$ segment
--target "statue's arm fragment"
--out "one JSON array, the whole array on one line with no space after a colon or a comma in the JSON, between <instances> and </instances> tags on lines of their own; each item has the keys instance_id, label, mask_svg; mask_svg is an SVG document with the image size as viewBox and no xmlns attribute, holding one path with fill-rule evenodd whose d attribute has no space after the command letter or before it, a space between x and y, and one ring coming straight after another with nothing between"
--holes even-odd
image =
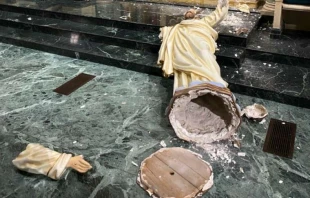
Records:
<instances>
[{"instance_id":1,"label":"statue's arm fragment","mask_svg":"<svg viewBox=\"0 0 310 198\"><path fill-rule=\"evenodd\" d=\"M229 6L229 0L219 0L218 3L217 7L212 13L205 17L200 20L202 20L207 23L212 27L216 26L218 24L225 18L228 12Z\"/></svg>"}]
</instances>

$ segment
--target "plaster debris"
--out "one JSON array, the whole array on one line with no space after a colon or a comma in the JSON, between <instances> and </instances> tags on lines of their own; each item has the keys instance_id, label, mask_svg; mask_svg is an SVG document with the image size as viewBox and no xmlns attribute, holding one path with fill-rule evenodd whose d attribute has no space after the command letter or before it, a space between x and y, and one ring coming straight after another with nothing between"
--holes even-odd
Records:
<instances>
[{"instance_id":1,"label":"plaster debris","mask_svg":"<svg viewBox=\"0 0 310 198\"><path fill-rule=\"evenodd\" d=\"M161 146L165 148L167 146L165 142L164 141L163 139L160 143Z\"/></svg>"},{"instance_id":2,"label":"plaster debris","mask_svg":"<svg viewBox=\"0 0 310 198\"><path fill-rule=\"evenodd\" d=\"M265 65L268 63L263 63Z\"/></svg>"},{"instance_id":3,"label":"plaster debris","mask_svg":"<svg viewBox=\"0 0 310 198\"><path fill-rule=\"evenodd\" d=\"M244 173L243 167L242 169L240 166L240 172L243 173Z\"/></svg>"},{"instance_id":4,"label":"plaster debris","mask_svg":"<svg viewBox=\"0 0 310 198\"><path fill-rule=\"evenodd\" d=\"M204 149L209 156L211 161L219 161L222 165L231 163L233 161L232 159L231 152L227 145L228 144L199 144L196 146L198 146Z\"/></svg>"},{"instance_id":5,"label":"plaster debris","mask_svg":"<svg viewBox=\"0 0 310 198\"><path fill-rule=\"evenodd\" d=\"M264 119L260 122L258 123L260 124L264 124L266 121L266 119Z\"/></svg>"},{"instance_id":6,"label":"plaster debris","mask_svg":"<svg viewBox=\"0 0 310 198\"><path fill-rule=\"evenodd\" d=\"M77 142L78 141L73 141L73 144L76 144Z\"/></svg>"},{"instance_id":7,"label":"plaster debris","mask_svg":"<svg viewBox=\"0 0 310 198\"><path fill-rule=\"evenodd\" d=\"M281 180L279 180L279 183L282 184L284 182Z\"/></svg>"},{"instance_id":8,"label":"plaster debris","mask_svg":"<svg viewBox=\"0 0 310 198\"><path fill-rule=\"evenodd\" d=\"M285 125L285 122L282 122L283 125Z\"/></svg>"},{"instance_id":9,"label":"plaster debris","mask_svg":"<svg viewBox=\"0 0 310 198\"><path fill-rule=\"evenodd\" d=\"M235 53L235 57L238 57L237 53L236 55Z\"/></svg>"},{"instance_id":10,"label":"plaster debris","mask_svg":"<svg viewBox=\"0 0 310 198\"><path fill-rule=\"evenodd\" d=\"M246 156L246 153L244 152L238 152L238 156L242 156L242 157Z\"/></svg>"},{"instance_id":11,"label":"plaster debris","mask_svg":"<svg viewBox=\"0 0 310 198\"><path fill-rule=\"evenodd\" d=\"M138 167L138 164L132 161L131 163L135 166Z\"/></svg>"},{"instance_id":12,"label":"plaster debris","mask_svg":"<svg viewBox=\"0 0 310 198\"><path fill-rule=\"evenodd\" d=\"M257 46L258 49L262 48L260 47L262 46Z\"/></svg>"},{"instance_id":13,"label":"plaster debris","mask_svg":"<svg viewBox=\"0 0 310 198\"><path fill-rule=\"evenodd\" d=\"M104 93L105 97L107 94L108 93Z\"/></svg>"},{"instance_id":14,"label":"plaster debris","mask_svg":"<svg viewBox=\"0 0 310 198\"><path fill-rule=\"evenodd\" d=\"M126 102L122 102L123 105L127 103Z\"/></svg>"},{"instance_id":15,"label":"plaster debris","mask_svg":"<svg viewBox=\"0 0 310 198\"><path fill-rule=\"evenodd\" d=\"M30 17L26 19L31 20L33 19Z\"/></svg>"},{"instance_id":16,"label":"plaster debris","mask_svg":"<svg viewBox=\"0 0 310 198\"><path fill-rule=\"evenodd\" d=\"M226 176L226 179L230 178L228 177L230 176Z\"/></svg>"},{"instance_id":17,"label":"plaster debris","mask_svg":"<svg viewBox=\"0 0 310 198\"><path fill-rule=\"evenodd\" d=\"M300 150L300 147L297 147L298 150Z\"/></svg>"},{"instance_id":18,"label":"plaster debris","mask_svg":"<svg viewBox=\"0 0 310 198\"><path fill-rule=\"evenodd\" d=\"M79 108L85 108L85 105L83 105Z\"/></svg>"},{"instance_id":19,"label":"plaster debris","mask_svg":"<svg viewBox=\"0 0 310 198\"><path fill-rule=\"evenodd\" d=\"M129 151L132 152L134 149L133 148Z\"/></svg>"},{"instance_id":20,"label":"plaster debris","mask_svg":"<svg viewBox=\"0 0 310 198\"><path fill-rule=\"evenodd\" d=\"M269 67L271 67L271 64L268 64Z\"/></svg>"}]
</instances>

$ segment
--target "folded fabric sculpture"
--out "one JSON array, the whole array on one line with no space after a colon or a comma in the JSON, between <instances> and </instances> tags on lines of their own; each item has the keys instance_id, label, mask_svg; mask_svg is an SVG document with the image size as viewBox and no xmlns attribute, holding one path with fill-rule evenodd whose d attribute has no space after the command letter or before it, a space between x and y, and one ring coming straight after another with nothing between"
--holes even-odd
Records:
<instances>
[{"instance_id":1,"label":"folded fabric sculpture","mask_svg":"<svg viewBox=\"0 0 310 198\"><path fill-rule=\"evenodd\" d=\"M228 85L221 76L220 69L215 57L216 43L215 41L218 37L218 33L212 28L223 20L227 14L229 4L228 0L219 0L216 10L209 15L201 19L197 19L195 10L191 9L185 15L186 19L179 24L172 27L165 27L161 28L160 38L162 38L162 44L159 53L158 63L162 66L163 73L166 77L174 75L174 96L171 101L168 111L170 121L177 135L182 139L199 143L210 143L215 141L229 138L238 128L241 122L241 118L240 111L233 95L227 87Z\"/></svg>"},{"instance_id":2,"label":"folded fabric sculpture","mask_svg":"<svg viewBox=\"0 0 310 198\"><path fill-rule=\"evenodd\" d=\"M32 143L27 145L26 149L22 152L12 161L15 166L19 169L30 173L37 174L42 174L47 176L53 179L57 180L61 179L67 168L72 168L80 172L85 172L91 168L91 165L83 159L83 156L78 156L74 157L70 154L63 153L59 153L50 149L46 148L39 144L34 144Z\"/></svg>"}]
</instances>

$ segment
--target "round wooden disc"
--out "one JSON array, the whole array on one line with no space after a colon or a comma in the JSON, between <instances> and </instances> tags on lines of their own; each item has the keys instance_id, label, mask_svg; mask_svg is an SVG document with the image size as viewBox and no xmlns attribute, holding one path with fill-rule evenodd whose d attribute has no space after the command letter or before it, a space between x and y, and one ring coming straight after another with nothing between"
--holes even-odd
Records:
<instances>
[{"instance_id":1,"label":"round wooden disc","mask_svg":"<svg viewBox=\"0 0 310 198\"><path fill-rule=\"evenodd\" d=\"M140 172L138 178L138 182L142 188L143 188L151 195L162 198L166 197L185 198L196 197L197 195L207 191L213 184L213 178L212 167L207 162L203 161L199 155L191 151L181 148L163 148L153 154L147 158L141 163Z\"/></svg>"}]
</instances>

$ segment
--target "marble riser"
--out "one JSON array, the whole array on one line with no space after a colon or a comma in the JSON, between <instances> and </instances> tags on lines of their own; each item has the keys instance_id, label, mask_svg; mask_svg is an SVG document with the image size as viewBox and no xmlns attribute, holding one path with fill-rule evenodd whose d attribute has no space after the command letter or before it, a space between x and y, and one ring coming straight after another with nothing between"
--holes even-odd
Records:
<instances>
[{"instance_id":1,"label":"marble riser","mask_svg":"<svg viewBox=\"0 0 310 198\"><path fill-rule=\"evenodd\" d=\"M106 18L102 17L90 16L84 16L81 14L70 14L63 12L57 12L49 10L36 9L29 7L18 7L9 5L5 5L1 4L0 10L4 11L13 12L21 14L30 15L38 17L44 16L44 19L51 19L66 20L79 23L97 25L108 27L127 29L141 31L146 31L153 32L158 34L160 27L167 25L175 25L173 24L148 24L149 22L123 21L116 17ZM234 32L236 27L229 25L231 23L225 22L228 24L224 24L219 26L216 30L220 32L219 36L218 43L233 45L244 47L246 46L247 42L248 35L243 35L237 36ZM253 13L251 17L244 19L248 21L241 27L248 27L250 33L257 24L260 19L259 15ZM230 14L234 16L234 18L236 14L243 16L239 12L231 11L230 10ZM182 9L187 9L187 6ZM177 16L172 15L172 18ZM250 22L252 24L246 24Z\"/></svg>"},{"instance_id":2,"label":"marble riser","mask_svg":"<svg viewBox=\"0 0 310 198\"><path fill-rule=\"evenodd\" d=\"M78 36L78 41L82 40L86 42L93 42L110 45L114 45L133 49L147 51L156 54L159 52L160 44L157 33L147 32L143 32L121 29L112 29L101 26L94 26L78 23L73 25L72 22L59 20L47 20L44 18L37 18L24 15L12 17L15 13L3 13L0 16L0 25L7 27L12 27L22 31L25 30L44 33L48 36L50 34L68 38L71 39L74 35ZM245 52L243 48L234 46L219 44L219 49L216 53L218 62L232 67L239 67L244 59L244 54ZM31 20L27 19L31 18Z\"/></svg>"},{"instance_id":3,"label":"marble riser","mask_svg":"<svg viewBox=\"0 0 310 198\"><path fill-rule=\"evenodd\" d=\"M33 37L29 37L24 33L14 34L14 29L12 29L13 32L7 31L7 35L4 35L1 31L0 41L3 42L35 49L75 58L87 60L126 69L154 75L161 76L162 72L160 68L155 65L157 56L151 53L134 51L131 49L127 49L114 46L109 46L101 45L95 46L96 44L89 42L90 48L81 48L80 46L70 47L64 44L69 40L62 40L57 37L44 40L41 40L39 33L33 32L29 34ZM267 99L302 107L310 108L310 94L306 83L310 83L308 80L308 76L304 74L310 71L306 70L301 70L297 73L295 78L299 79L294 86L291 86L292 92L289 88L283 92L279 87L279 83L286 88L282 81L284 77L276 74L282 71L282 66L275 66L273 71L269 71L267 66L260 68L256 67L259 63L247 60L247 64L243 64L241 68L234 68L221 65L223 78L230 84L230 87L233 92ZM265 82L275 78L271 85L264 85ZM295 91L302 88L299 94L293 94ZM284 80L288 85L294 81ZM288 67L286 71L292 73ZM268 76L275 73L275 76Z\"/></svg>"},{"instance_id":4,"label":"marble riser","mask_svg":"<svg viewBox=\"0 0 310 198\"><path fill-rule=\"evenodd\" d=\"M245 56L249 58L263 61L270 62L278 63L283 64L288 64L292 66L294 66L310 68L310 59L306 58L299 57L286 55L282 54L275 53L271 52L262 51L251 49L246 49L246 54Z\"/></svg>"}]
</instances>

